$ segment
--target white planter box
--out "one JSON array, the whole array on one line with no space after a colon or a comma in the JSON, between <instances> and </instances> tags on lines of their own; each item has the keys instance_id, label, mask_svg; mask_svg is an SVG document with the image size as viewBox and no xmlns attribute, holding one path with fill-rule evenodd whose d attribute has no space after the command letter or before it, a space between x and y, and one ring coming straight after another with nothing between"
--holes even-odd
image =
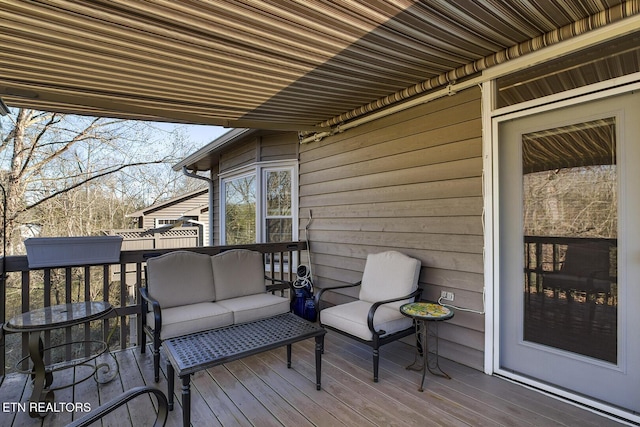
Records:
<instances>
[{"instance_id":1,"label":"white planter box","mask_svg":"<svg viewBox=\"0 0 640 427\"><path fill-rule=\"evenodd\" d=\"M119 262L122 240L122 236L91 236L87 237L62 237L40 238L25 239L29 268L74 266L90 264L110 264Z\"/></svg>"}]
</instances>

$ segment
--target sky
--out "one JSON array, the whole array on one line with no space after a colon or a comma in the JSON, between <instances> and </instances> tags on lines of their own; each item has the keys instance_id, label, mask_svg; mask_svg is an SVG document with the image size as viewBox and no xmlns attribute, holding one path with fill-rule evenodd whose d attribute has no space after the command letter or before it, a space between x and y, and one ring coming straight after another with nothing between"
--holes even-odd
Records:
<instances>
[{"instance_id":1,"label":"sky","mask_svg":"<svg viewBox=\"0 0 640 427\"><path fill-rule=\"evenodd\" d=\"M226 128L218 126L192 125L182 125L187 129L190 135L193 142L198 143L201 147L209 143L223 134L231 130L230 128Z\"/></svg>"},{"instance_id":2,"label":"sky","mask_svg":"<svg viewBox=\"0 0 640 427\"><path fill-rule=\"evenodd\" d=\"M184 128L188 133L191 140L197 148L194 148L194 151L206 145L231 129L219 126L197 125L190 125L170 123L155 123L155 126L170 131L176 127Z\"/></svg>"}]
</instances>

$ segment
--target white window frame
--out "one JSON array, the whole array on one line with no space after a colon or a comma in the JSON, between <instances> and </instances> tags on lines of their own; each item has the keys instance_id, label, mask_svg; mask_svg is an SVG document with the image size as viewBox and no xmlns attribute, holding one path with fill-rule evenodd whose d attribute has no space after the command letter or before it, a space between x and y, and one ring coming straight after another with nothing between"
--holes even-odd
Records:
<instances>
[{"instance_id":1,"label":"white window frame","mask_svg":"<svg viewBox=\"0 0 640 427\"><path fill-rule=\"evenodd\" d=\"M293 165L283 166L266 166L261 168L261 179L259 183L261 192L261 198L260 202L261 206L261 217L262 221L260 225L264 225L261 232L261 242L266 242L267 238L267 233L266 220L270 218L274 219L277 218L291 218L292 226L292 240L297 240L297 213L298 209L297 196L297 164ZM267 216L267 194L265 190L267 175L270 172L278 172L280 171L288 171L291 175L291 215L287 216Z\"/></svg>"},{"instance_id":2,"label":"white window frame","mask_svg":"<svg viewBox=\"0 0 640 427\"><path fill-rule=\"evenodd\" d=\"M298 236L298 165L296 160L283 161L260 162L226 172L219 175L219 186L220 190L219 197L220 223L219 227L220 241L222 245L226 245L226 182L228 181L250 176L256 176L256 200L259 206L256 206L256 234L255 239L256 243L264 243L266 239L265 220L266 222L266 193L264 188L266 172L270 171L287 170L291 171L292 213L292 240L297 242Z\"/></svg>"},{"instance_id":3,"label":"white window frame","mask_svg":"<svg viewBox=\"0 0 640 427\"><path fill-rule=\"evenodd\" d=\"M177 222L180 218L181 217L159 217L154 219L154 226L155 228L159 228L163 226L168 226L173 224ZM194 215L188 215L184 217L192 218L196 221L198 220L198 216ZM183 223L182 227L195 226L193 225L184 225Z\"/></svg>"}]
</instances>

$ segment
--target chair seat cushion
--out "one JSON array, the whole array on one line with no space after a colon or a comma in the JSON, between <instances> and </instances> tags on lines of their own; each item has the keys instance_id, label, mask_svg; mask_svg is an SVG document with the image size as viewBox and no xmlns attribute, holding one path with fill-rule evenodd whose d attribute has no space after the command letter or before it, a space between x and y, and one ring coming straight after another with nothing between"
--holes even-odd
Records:
<instances>
[{"instance_id":1,"label":"chair seat cushion","mask_svg":"<svg viewBox=\"0 0 640 427\"><path fill-rule=\"evenodd\" d=\"M290 311L290 299L267 293L261 293L252 295L245 296L222 300L217 303L233 313L233 320L235 324L248 322L273 316L285 313Z\"/></svg>"},{"instance_id":2,"label":"chair seat cushion","mask_svg":"<svg viewBox=\"0 0 640 427\"><path fill-rule=\"evenodd\" d=\"M209 302L190 304L185 306L162 309L162 327L160 333L160 338L164 340L179 336L226 326L233 324L233 313L227 308L217 303ZM149 326L155 329L153 311L147 315L147 321Z\"/></svg>"},{"instance_id":3,"label":"chair seat cushion","mask_svg":"<svg viewBox=\"0 0 640 427\"><path fill-rule=\"evenodd\" d=\"M325 309L320 312L320 320L322 325L337 329L367 341L373 340L373 334L369 329L367 323L367 318L369 310L373 304L368 302L358 300L348 303L339 305ZM383 336L403 330L412 327L413 323L412 319L402 315L396 307L391 307L384 305L377 308L374 318L374 326L376 330L383 330L386 332Z\"/></svg>"},{"instance_id":4,"label":"chair seat cushion","mask_svg":"<svg viewBox=\"0 0 640 427\"><path fill-rule=\"evenodd\" d=\"M550 288L558 288L566 290L573 289L580 291L596 291L611 292L611 281L606 279L602 279L595 277L585 277L576 275L551 272L543 275L543 286Z\"/></svg>"}]
</instances>

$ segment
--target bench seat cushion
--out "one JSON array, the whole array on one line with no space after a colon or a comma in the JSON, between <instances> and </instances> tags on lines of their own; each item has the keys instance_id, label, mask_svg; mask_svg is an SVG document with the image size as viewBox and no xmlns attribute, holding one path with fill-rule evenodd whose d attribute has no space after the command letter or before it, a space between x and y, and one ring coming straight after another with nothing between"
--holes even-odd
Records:
<instances>
[{"instance_id":1,"label":"bench seat cushion","mask_svg":"<svg viewBox=\"0 0 640 427\"><path fill-rule=\"evenodd\" d=\"M233 324L233 313L227 308L217 303L211 302L203 302L199 303L162 309L162 326L160 332L160 338L164 340L175 337L226 326ZM153 313L152 312L147 315L147 321L150 326L155 329Z\"/></svg>"},{"instance_id":2,"label":"bench seat cushion","mask_svg":"<svg viewBox=\"0 0 640 427\"><path fill-rule=\"evenodd\" d=\"M369 329L367 323L367 318L370 307L374 304L364 301L359 300L324 309L320 312L321 322L322 325L332 327L370 342L373 338L372 333ZM398 309L394 306L382 305L376 311L374 319L374 328L377 330L383 329L386 333L386 335L406 329L412 326L413 322L412 319L402 315Z\"/></svg>"},{"instance_id":3,"label":"bench seat cushion","mask_svg":"<svg viewBox=\"0 0 640 427\"><path fill-rule=\"evenodd\" d=\"M267 293L262 293L245 296L222 300L216 303L233 312L233 320L235 324L253 321L285 313L290 311L290 299Z\"/></svg>"}]
</instances>

